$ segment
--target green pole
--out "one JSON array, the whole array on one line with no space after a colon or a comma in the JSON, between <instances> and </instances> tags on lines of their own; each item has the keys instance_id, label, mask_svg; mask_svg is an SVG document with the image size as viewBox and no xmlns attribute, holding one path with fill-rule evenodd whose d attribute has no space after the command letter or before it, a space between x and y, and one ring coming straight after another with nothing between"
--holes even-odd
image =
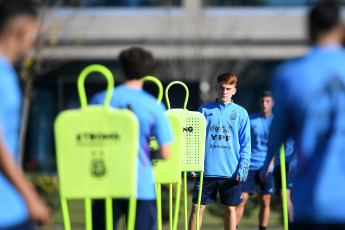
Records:
<instances>
[{"instance_id":1,"label":"green pole","mask_svg":"<svg viewBox=\"0 0 345 230\"><path fill-rule=\"evenodd\" d=\"M85 218L86 230L92 230L92 209L91 200L90 198L86 198L85 201Z\"/></svg>"},{"instance_id":2,"label":"green pole","mask_svg":"<svg viewBox=\"0 0 345 230\"><path fill-rule=\"evenodd\" d=\"M177 187L176 195L175 206L174 219L173 230L177 230L178 218L180 204L180 200L181 184L179 183L178 182Z\"/></svg>"},{"instance_id":3,"label":"green pole","mask_svg":"<svg viewBox=\"0 0 345 230\"><path fill-rule=\"evenodd\" d=\"M67 202L68 201L64 198L62 198L60 199L61 205L63 218L65 230L71 230L70 220L69 216L69 212Z\"/></svg>"},{"instance_id":4,"label":"green pole","mask_svg":"<svg viewBox=\"0 0 345 230\"><path fill-rule=\"evenodd\" d=\"M196 229L198 230L199 228L199 215L200 209L201 197L202 193L203 179L203 171L201 171L200 174L200 181L199 188L198 201L197 206L196 221Z\"/></svg>"},{"instance_id":5,"label":"green pole","mask_svg":"<svg viewBox=\"0 0 345 230\"><path fill-rule=\"evenodd\" d=\"M135 228L135 224L136 210L137 202L136 197L130 197L129 202L128 219L128 226L127 224L128 228L126 229L130 230L134 230Z\"/></svg>"},{"instance_id":6,"label":"green pole","mask_svg":"<svg viewBox=\"0 0 345 230\"><path fill-rule=\"evenodd\" d=\"M112 198L109 198L109 197L105 199L106 222L106 230L113 230L113 213L112 202Z\"/></svg>"},{"instance_id":7,"label":"green pole","mask_svg":"<svg viewBox=\"0 0 345 230\"><path fill-rule=\"evenodd\" d=\"M173 216L172 211L173 211L172 207L173 205L172 190L172 183L170 183L169 186L169 229L172 230L173 224Z\"/></svg>"},{"instance_id":8,"label":"green pole","mask_svg":"<svg viewBox=\"0 0 345 230\"><path fill-rule=\"evenodd\" d=\"M285 156L284 145L283 143L280 149L280 155L281 173L282 191L283 204L283 208L284 226L284 230L288 230L288 211L287 202L286 183L286 175L285 160Z\"/></svg>"},{"instance_id":9,"label":"green pole","mask_svg":"<svg viewBox=\"0 0 345 230\"><path fill-rule=\"evenodd\" d=\"M184 179L183 183L184 187L184 214L185 226L185 230L188 230L187 217L187 173L188 172L184 171Z\"/></svg>"},{"instance_id":10,"label":"green pole","mask_svg":"<svg viewBox=\"0 0 345 230\"><path fill-rule=\"evenodd\" d=\"M161 184L156 184L157 198L157 202L156 200L157 206L157 228L158 230L162 230L162 215L161 198Z\"/></svg>"}]
</instances>

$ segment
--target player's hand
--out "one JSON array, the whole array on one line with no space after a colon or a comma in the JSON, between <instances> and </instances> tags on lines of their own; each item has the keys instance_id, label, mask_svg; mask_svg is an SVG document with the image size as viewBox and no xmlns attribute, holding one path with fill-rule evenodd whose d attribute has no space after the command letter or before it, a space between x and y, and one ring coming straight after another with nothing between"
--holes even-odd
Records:
<instances>
[{"instance_id":1,"label":"player's hand","mask_svg":"<svg viewBox=\"0 0 345 230\"><path fill-rule=\"evenodd\" d=\"M51 213L49 208L39 196L38 194L31 194L33 195L29 198L31 199L27 199L27 204L29 212L30 218L33 221L37 222L42 225L44 226L48 226L50 225L51 217Z\"/></svg>"},{"instance_id":2,"label":"player's hand","mask_svg":"<svg viewBox=\"0 0 345 230\"><path fill-rule=\"evenodd\" d=\"M266 183L266 179L269 173L269 170L267 170L264 175L263 177L260 177L260 181L264 183Z\"/></svg>"},{"instance_id":3,"label":"player's hand","mask_svg":"<svg viewBox=\"0 0 345 230\"><path fill-rule=\"evenodd\" d=\"M240 178L238 173L237 172L236 181L241 182Z\"/></svg>"},{"instance_id":4,"label":"player's hand","mask_svg":"<svg viewBox=\"0 0 345 230\"><path fill-rule=\"evenodd\" d=\"M192 176L194 178L196 178L197 174L196 172L193 172L189 175Z\"/></svg>"}]
</instances>

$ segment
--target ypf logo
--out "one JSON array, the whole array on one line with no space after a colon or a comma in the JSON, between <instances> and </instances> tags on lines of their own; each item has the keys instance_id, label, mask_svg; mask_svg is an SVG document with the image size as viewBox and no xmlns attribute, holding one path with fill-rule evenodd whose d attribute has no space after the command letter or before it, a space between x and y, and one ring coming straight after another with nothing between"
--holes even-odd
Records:
<instances>
[{"instance_id":1,"label":"ypf logo","mask_svg":"<svg viewBox=\"0 0 345 230\"><path fill-rule=\"evenodd\" d=\"M185 127L183 128L183 132L192 133L193 131L193 127L191 126L189 127Z\"/></svg>"}]
</instances>

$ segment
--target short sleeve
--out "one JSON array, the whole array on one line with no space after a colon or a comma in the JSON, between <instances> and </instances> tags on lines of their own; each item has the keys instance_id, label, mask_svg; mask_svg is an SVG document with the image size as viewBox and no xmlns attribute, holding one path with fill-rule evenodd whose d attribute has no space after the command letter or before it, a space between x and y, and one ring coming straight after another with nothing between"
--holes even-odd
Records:
<instances>
[{"instance_id":1,"label":"short sleeve","mask_svg":"<svg viewBox=\"0 0 345 230\"><path fill-rule=\"evenodd\" d=\"M105 96L104 92L102 92L95 94L91 99L91 100L89 104L92 105L103 104L104 102Z\"/></svg>"},{"instance_id":2,"label":"short sleeve","mask_svg":"<svg viewBox=\"0 0 345 230\"><path fill-rule=\"evenodd\" d=\"M161 145L168 144L173 142L174 138L170 122L167 116L164 111L164 106L158 105L157 105L154 111L155 123L154 122L153 132L153 136L155 136L160 146Z\"/></svg>"}]
</instances>

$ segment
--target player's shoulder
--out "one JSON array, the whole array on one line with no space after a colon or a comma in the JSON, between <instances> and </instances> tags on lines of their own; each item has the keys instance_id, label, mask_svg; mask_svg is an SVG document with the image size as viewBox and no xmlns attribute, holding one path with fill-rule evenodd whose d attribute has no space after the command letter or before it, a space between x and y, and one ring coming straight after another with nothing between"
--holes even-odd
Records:
<instances>
[{"instance_id":1,"label":"player's shoulder","mask_svg":"<svg viewBox=\"0 0 345 230\"><path fill-rule=\"evenodd\" d=\"M147 102L145 103L151 104L155 106L159 107L159 102L158 104L157 98L152 95L144 90L140 90L139 92L140 98L137 100L142 101L140 100Z\"/></svg>"},{"instance_id":2,"label":"player's shoulder","mask_svg":"<svg viewBox=\"0 0 345 230\"><path fill-rule=\"evenodd\" d=\"M209 109L213 109L217 107L217 105L215 101L213 101L202 105L199 107L199 111L203 110L201 109L207 109L205 110Z\"/></svg>"},{"instance_id":3,"label":"player's shoulder","mask_svg":"<svg viewBox=\"0 0 345 230\"><path fill-rule=\"evenodd\" d=\"M245 113L248 117L248 112L247 111L244 107L240 105L235 103L236 102L232 102L233 104L231 108L234 109L235 109L240 112L243 113Z\"/></svg>"},{"instance_id":4,"label":"player's shoulder","mask_svg":"<svg viewBox=\"0 0 345 230\"><path fill-rule=\"evenodd\" d=\"M157 101L157 99L150 94L145 91L146 90L128 87L125 85L118 85L120 86L115 87L113 91L113 97L117 97L116 98L121 100L125 98L138 101L137 102L137 103L141 103L158 104Z\"/></svg>"},{"instance_id":5,"label":"player's shoulder","mask_svg":"<svg viewBox=\"0 0 345 230\"><path fill-rule=\"evenodd\" d=\"M140 103L142 107L144 107L153 113L161 113L165 111L166 109L165 105L162 103L158 103L157 98L152 95L144 90L140 90L138 93L138 102L136 103Z\"/></svg>"},{"instance_id":6,"label":"player's shoulder","mask_svg":"<svg viewBox=\"0 0 345 230\"><path fill-rule=\"evenodd\" d=\"M105 90L103 91L101 91L97 93L93 96L91 100L91 104L97 104L104 103L104 99L106 95L107 91Z\"/></svg>"},{"instance_id":7,"label":"player's shoulder","mask_svg":"<svg viewBox=\"0 0 345 230\"><path fill-rule=\"evenodd\" d=\"M296 70L296 66L304 64L302 63L306 61L306 57L305 56L303 57L299 57L288 60L283 62L284 63L279 64L275 70L276 75L281 76L285 74L286 73L291 73L291 72ZM280 74L277 74L278 73Z\"/></svg>"},{"instance_id":8,"label":"player's shoulder","mask_svg":"<svg viewBox=\"0 0 345 230\"><path fill-rule=\"evenodd\" d=\"M231 107L230 106L231 111L231 115L236 117L237 116L242 120L244 119L245 120L249 119L249 116L247 110L243 107L233 102L231 103L233 103Z\"/></svg>"}]
</instances>

